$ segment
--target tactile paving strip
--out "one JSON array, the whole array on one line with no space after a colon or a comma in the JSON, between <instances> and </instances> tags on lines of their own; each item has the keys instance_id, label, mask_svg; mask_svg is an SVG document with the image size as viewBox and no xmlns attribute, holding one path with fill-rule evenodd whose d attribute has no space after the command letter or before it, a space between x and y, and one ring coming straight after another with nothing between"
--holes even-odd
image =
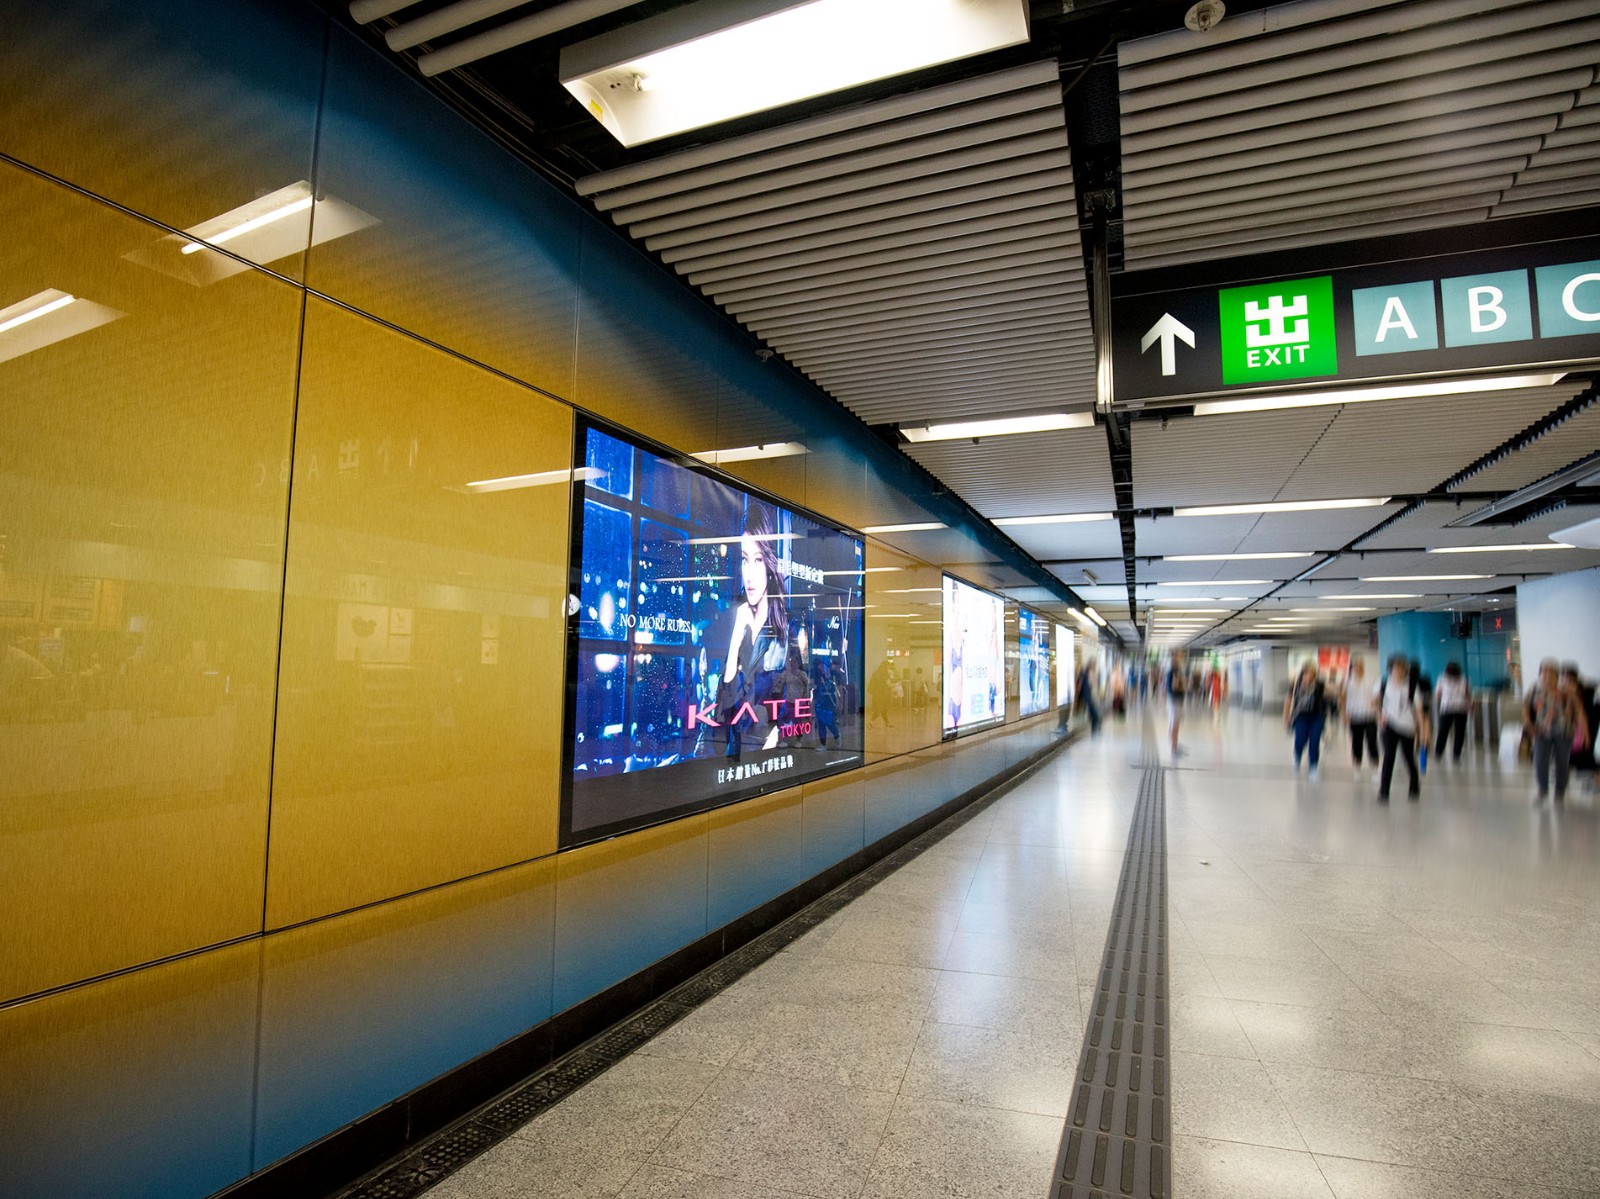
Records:
<instances>
[{"instance_id":1,"label":"tactile paving strip","mask_svg":"<svg viewBox=\"0 0 1600 1199\"><path fill-rule=\"evenodd\" d=\"M411 1199L501 1141L833 915L990 806L1031 773L1031 769L992 790L756 938L484 1106L341 1192L337 1199Z\"/></svg>"},{"instance_id":2,"label":"tactile paving strip","mask_svg":"<svg viewBox=\"0 0 1600 1199\"><path fill-rule=\"evenodd\" d=\"M1088 1018L1078 1072L1052 1189L1052 1199L1169 1198L1171 1191L1171 1083L1169 1065L1165 811L1164 777L1160 767L1145 767L1093 1003Z\"/></svg>"}]
</instances>

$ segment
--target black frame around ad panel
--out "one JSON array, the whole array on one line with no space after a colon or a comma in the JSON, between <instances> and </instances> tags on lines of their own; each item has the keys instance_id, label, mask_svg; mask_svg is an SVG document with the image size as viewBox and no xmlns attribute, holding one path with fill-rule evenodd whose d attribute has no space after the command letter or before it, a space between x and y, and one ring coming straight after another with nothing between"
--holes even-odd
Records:
<instances>
[{"instance_id":1,"label":"black frame around ad panel","mask_svg":"<svg viewBox=\"0 0 1600 1199\"><path fill-rule=\"evenodd\" d=\"M864 542L860 535L698 461L603 421L581 415L576 421L567 626L560 848L567 849L853 769L863 764Z\"/></svg>"}]
</instances>

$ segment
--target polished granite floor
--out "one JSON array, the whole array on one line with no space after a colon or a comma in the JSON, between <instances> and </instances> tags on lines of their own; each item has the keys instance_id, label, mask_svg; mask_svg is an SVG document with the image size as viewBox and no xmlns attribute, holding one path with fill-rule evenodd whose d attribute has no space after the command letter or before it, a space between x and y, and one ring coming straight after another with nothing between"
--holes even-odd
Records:
<instances>
[{"instance_id":1,"label":"polished granite floor","mask_svg":"<svg viewBox=\"0 0 1600 1199\"><path fill-rule=\"evenodd\" d=\"M1287 741L1276 721L1235 715L1219 723L1191 719L1167 787L1173 983L1174 1192L1178 1199L1401 1199L1600 1195L1600 825L1590 796L1574 795L1565 810L1531 809L1528 776L1485 762L1430 772L1421 804L1377 807L1371 775L1357 781L1335 743L1315 784L1291 773ZM945 840L583 1089L429 1191L437 1199L544 1196L780 1199L784 1196L1039 1199L1047 1193L1082 1035L1083 1008L1103 944L1138 782L1138 720L1069 749Z\"/></svg>"}]
</instances>

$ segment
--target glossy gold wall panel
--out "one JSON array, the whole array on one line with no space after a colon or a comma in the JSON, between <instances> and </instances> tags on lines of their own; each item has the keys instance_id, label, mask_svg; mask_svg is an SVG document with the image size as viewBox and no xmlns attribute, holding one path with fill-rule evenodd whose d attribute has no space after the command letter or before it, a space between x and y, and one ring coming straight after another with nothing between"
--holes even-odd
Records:
<instances>
[{"instance_id":1,"label":"glossy gold wall panel","mask_svg":"<svg viewBox=\"0 0 1600 1199\"><path fill-rule=\"evenodd\" d=\"M546 858L270 935L264 943L255 1151L258 1169L536 1025L550 1017L555 860Z\"/></svg>"},{"instance_id":2,"label":"glossy gold wall panel","mask_svg":"<svg viewBox=\"0 0 1600 1199\"><path fill-rule=\"evenodd\" d=\"M607 988L708 933L707 912L709 813L703 813L562 853L558 857L554 1006L558 1013Z\"/></svg>"},{"instance_id":3,"label":"glossy gold wall panel","mask_svg":"<svg viewBox=\"0 0 1600 1199\"><path fill-rule=\"evenodd\" d=\"M229 0L225 22L211 0L155 0L133 5L102 0L54 0L47 4L11 5L0 41L0 74L6 97L0 108L0 151L181 230L188 229L285 187L310 181L325 23L309 6L273 4L268 0ZM296 277L300 276L310 220L299 212L254 235L236 239L230 248L250 259ZM193 258L170 263L185 269L202 261Z\"/></svg>"},{"instance_id":4,"label":"glossy gold wall panel","mask_svg":"<svg viewBox=\"0 0 1600 1199\"><path fill-rule=\"evenodd\" d=\"M252 940L72 989L0 1011L0 1190L10 1199L108 1199L127 1196L201 1199L250 1171L260 941Z\"/></svg>"},{"instance_id":5,"label":"glossy gold wall panel","mask_svg":"<svg viewBox=\"0 0 1600 1199\"><path fill-rule=\"evenodd\" d=\"M708 853L707 928L718 928L803 881L802 789L790 788L709 812L710 830Z\"/></svg>"},{"instance_id":6,"label":"glossy gold wall panel","mask_svg":"<svg viewBox=\"0 0 1600 1199\"><path fill-rule=\"evenodd\" d=\"M940 743L941 736L942 626L941 572L937 568L869 538L866 549L867 585L865 618L866 748L869 761Z\"/></svg>"},{"instance_id":7,"label":"glossy gold wall panel","mask_svg":"<svg viewBox=\"0 0 1600 1199\"><path fill-rule=\"evenodd\" d=\"M0 164L0 219L12 234L0 249L0 306L30 311L68 295L72 300L0 334L0 392L7 408L0 443L0 909L6 913L6 951L0 954L0 999L27 994L259 930L286 487L279 471L290 443L301 298L295 288L251 269L199 288L131 260L162 231L12 166Z\"/></svg>"},{"instance_id":8,"label":"glossy gold wall panel","mask_svg":"<svg viewBox=\"0 0 1600 1199\"><path fill-rule=\"evenodd\" d=\"M564 405L314 298L307 310L284 619L267 906L267 927L278 927L552 852L557 830L571 441L571 413ZM475 493L466 484L528 475L530 485Z\"/></svg>"}]
</instances>

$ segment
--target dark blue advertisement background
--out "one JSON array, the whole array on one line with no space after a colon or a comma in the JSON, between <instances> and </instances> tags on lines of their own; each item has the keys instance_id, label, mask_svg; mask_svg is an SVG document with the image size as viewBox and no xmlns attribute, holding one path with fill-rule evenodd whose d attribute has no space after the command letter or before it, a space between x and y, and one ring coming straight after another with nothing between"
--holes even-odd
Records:
<instances>
[{"instance_id":1,"label":"dark blue advertisement background","mask_svg":"<svg viewBox=\"0 0 1600 1199\"><path fill-rule=\"evenodd\" d=\"M861 763L862 742L860 653L863 642L863 544L859 539L591 424L579 427L574 583L571 610L567 793L563 807L562 843L572 845L771 791Z\"/></svg>"}]
</instances>

